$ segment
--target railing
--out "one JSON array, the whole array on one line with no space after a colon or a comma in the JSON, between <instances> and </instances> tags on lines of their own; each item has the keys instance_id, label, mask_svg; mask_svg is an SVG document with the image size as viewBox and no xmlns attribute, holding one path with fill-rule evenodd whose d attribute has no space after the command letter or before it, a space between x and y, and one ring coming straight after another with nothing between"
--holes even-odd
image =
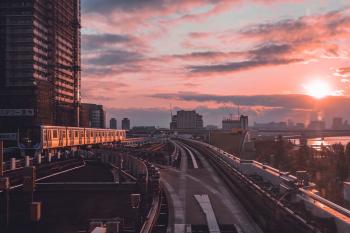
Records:
<instances>
[{"instance_id":1,"label":"railing","mask_svg":"<svg viewBox=\"0 0 350 233\"><path fill-rule=\"evenodd\" d=\"M349 210L338 205L308 190L306 190L302 188L300 188L299 191L303 194L307 196L307 197L319 202L327 206L348 217L349 219L350 217L350 210Z\"/></svg>"},{"instance_id":2,"label":"railing","mask_svg":"<svg viewBox=\"0 0 350 233\"><path fill-rule=\"evenodd\" d=\"M160 211L161 203L160 198L160 194L156 194L153 199L151 208L142 227L140 231L140 233L151 233L157 221Z\"/></svg>"}]
</instances>

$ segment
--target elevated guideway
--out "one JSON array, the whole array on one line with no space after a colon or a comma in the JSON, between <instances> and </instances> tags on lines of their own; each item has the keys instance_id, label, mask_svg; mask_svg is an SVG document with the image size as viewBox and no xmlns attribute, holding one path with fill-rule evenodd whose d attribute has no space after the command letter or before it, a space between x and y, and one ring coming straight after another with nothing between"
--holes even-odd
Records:
<instances>
[{"instance_id":1,"label":"elevated guideway","mask_svg":"<svg viewBox=\"0 0 350 233\"><path fill-rule=\"evenodd\" d=\"M228 187L204 156L199 151L188 144L174 139L175 150L178 151L181 162L179 168L172 168L168 167L160 169L161 175L161 183L164 188L168 198L169 206L169 224L168 232L174 232L179 233L186 232L195 232L199 231L216 233L221 232L234 232L261 233L261 230L240 203L230 191Z\"/></svg>"},{"instance_id":2,"label":"elevated guideway","mask_svg":"<svg viewBox=\"0 0 350 233\"><path fill-rule=\"evenodd\" d=\"M346 233L350 232L350 211L339 206L319 196L314 188L312 183L307 182L305 178L302 174L295 177L268 166L252 160L243 160L218 148L202 142L191 140L186 140L185 143L191 145L207 156L210 162L216 169L221 174L221 178L230 186L230 190L236 195L252 216L265 232L323 232Z\"/></svg>"}]
</instances>

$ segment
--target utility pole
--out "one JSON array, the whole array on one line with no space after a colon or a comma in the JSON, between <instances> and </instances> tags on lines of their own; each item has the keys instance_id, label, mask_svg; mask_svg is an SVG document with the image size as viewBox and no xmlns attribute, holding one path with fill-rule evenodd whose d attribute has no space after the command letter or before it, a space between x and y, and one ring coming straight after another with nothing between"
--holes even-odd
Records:
<instances>
[{"instance_id":1,"label":"utility pole","mask_svg":"<svg viewBox=\"0 0 350 233\"><path fill-rule=\"evenodd\" d=\"M3 160L3 151L4 151L3 147L3 143L4 142L0 141L0 189L3 193L0 193L0 229L5 229L8 227L9 223L9 179L8 177L4 177Z\"/></svg>"}]
</instances>

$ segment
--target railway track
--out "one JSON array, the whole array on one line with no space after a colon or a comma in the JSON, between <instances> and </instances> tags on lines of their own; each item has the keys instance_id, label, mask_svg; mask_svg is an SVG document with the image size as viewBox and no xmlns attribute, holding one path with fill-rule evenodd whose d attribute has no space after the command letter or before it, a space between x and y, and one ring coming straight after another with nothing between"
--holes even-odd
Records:
<instances>
[{"instance_id":1,"label":"railway track","mask_svg":"<svg viewBox=\"0 0 350 233\"><path fill-rule=\"evenodd\" d=\"M202 165L200 161L197 156L198 156L198 151L196 150L192 147L180 141L176 140L175 142L174 140L175 145L180 153L179 154L180 158L179 159L180 161L182 156L187 156L187 164L188 168L193 169L197 169L202 167Z\"/></svg>"}]
</instances>

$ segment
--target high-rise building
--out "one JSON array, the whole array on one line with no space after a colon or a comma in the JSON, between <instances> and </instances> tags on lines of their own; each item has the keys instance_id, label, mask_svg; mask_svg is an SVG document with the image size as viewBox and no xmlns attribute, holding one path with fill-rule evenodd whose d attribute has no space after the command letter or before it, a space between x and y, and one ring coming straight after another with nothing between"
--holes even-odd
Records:
<instances>
[{"instance_id":1,"label":"high-rise building","mask_svg":"<svg viewBox=\"0 0 350 233\"><path fill-rule=\"evenodd\" d=\"M203 128L203 117L194 111L189 111L179 110L181 111L177 111L177 115L172 116L172 120L170 124L170 128L173 129L199 129Z\"/></svg>"},{"instance_id":2,"label":"high-rise building","mask_svg":"<svg viewBox=\"0 0 350 233\"><path fill-rule=\"evenodd\" d=\"M313 120L315 121L310 121L310 122L307 128L310 130L324 130L325 128L325 121L319 120Z\"/></svg>"},{"instance_id":3,"label":"high-rise building","mask_svg":"<svg viewBox=\"0 0 350 233\"><path fill-rule=\"evenodd\" d=\"M130 119L128 118L123 118L122 121L122 129L125 130L130 130Z\"/></svg>"},{"instance_id":4,"label":"high-rise building","mask_svg":"<svg viewBox=\"0 0 350 233\"><path fill-rule=\"evenodd\" d=\"M115 118L111 118L110 121L110 129L117 129L117 120Z\"/></svg>"},{"instance_id":5,"label":"high-rise building","mask_svg":"<svg viewBox=\"0 0 350 233\"><path fill-rule=\"evenodd\" d=\"M102 105L84 103L82 104L81 105L80 124L82 127L101 128L106 128L106 114L104 110Z\"/></svg>"},{"instance_id":6,"label":"high-rise building","mask_svg":"<svg viewBox=\"0 0 350 233\"><path fill-rule=\"evenodd\" d=\"M9 130L43 124L79 126L80 84L80 0L0 0L0 111L1 131Z\"/></svg>"},{"instance_id":7,"label":"high-rise building","mask_svg":"<svg viewBox=\"0 0 350 233\"><path fill-rule=\"evenodd\" d=\"M332 129L335 130L339 130L344 129L344 125L343 118L339 117L335 117L334 119L333 117L332 125Z\"/></svg>"}]
</instances>

